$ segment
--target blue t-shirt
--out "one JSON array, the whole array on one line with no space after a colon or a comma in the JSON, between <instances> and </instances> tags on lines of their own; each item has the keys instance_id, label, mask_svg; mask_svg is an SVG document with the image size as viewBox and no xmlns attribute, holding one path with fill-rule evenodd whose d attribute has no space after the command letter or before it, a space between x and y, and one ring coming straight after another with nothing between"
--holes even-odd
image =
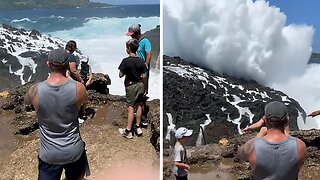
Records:
<instances>
[{"instance_id":1,"label":"blue t-shirt","mask_svg":"<svg viewBox=\"0 0 320 180\"><path fill-rule=\"evenodd\" d=\"M146 60L146 55L147 51L149 54L151 51L151 44L149 40L148 39L144 37L145 38L142 38L139 42L139 47L136 53L137 56L145 62Z\"/></svg>"}]
</instances>

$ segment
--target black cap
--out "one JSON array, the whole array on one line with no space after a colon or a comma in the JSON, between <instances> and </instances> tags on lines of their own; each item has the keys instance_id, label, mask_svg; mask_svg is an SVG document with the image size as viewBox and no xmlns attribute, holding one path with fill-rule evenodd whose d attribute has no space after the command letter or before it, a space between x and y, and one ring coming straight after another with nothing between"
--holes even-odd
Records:
<instances>
[{"instance_id":1,"label":"black cap","mask_svg":"<svg viewBox=\"0 0 320 180\"><path fill-rule=\"evenodd\" d=\"M288 113L288 109L285 105L284 103L278 101L274 101L267 104L266 103L265 110L265 115L269 120L272 119L272 121L282 121L287 119Z\"/></svg>"},{"instance_id":2,"label":"black cap","mask_svg":"<svg viewBox=\"0 0 320 180\"><path fill-rule=\"evenodd\" d=\"M48 57L48 61L51 63L56 62L62 64L66 63L68 60L68 58L70 54L64 49L55 49L51 51L50 50Z\"/></svg>"}]
</instances>

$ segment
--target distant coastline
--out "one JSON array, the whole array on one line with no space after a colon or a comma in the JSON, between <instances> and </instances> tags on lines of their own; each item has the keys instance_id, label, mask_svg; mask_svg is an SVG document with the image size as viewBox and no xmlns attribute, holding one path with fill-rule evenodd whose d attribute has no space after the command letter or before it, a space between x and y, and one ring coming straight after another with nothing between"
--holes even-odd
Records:
<instances>
[{"instance_id":1,"label":"distant coastline","mask_svg":"<svg viewBox=\"0 0 320 180\"><path fill-rule=\"evenodd\" d=\"M56 1L48 0L26 0L22 2L21 0L0 0L0 10L11 10L28 9L53 8L106 8L111 7L114 5L103 3L91 2L88 0L54 0Z\"/></svg>"}]
</instances>

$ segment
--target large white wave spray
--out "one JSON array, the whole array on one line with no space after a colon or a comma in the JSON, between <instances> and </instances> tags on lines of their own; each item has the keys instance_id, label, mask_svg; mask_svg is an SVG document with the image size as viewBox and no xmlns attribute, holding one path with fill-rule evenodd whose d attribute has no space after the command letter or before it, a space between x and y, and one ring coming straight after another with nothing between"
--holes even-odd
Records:
<instances>
[{"instance_id":1,"label":"large white wave spray","mask_svg":"<svg viewBox=\"0 0 320 180\"><path fill-rule=\"evenodd\" d=\"M131 38L125 35L125 34L131 24L136 24L140 23L143 32L155 28L159 23L159 17L142 17L138 18L134 17L129 17L127 18L92 18L81 27L65 31L52 32L51 35L58 37L67 41L71 39L75 40L77 42L78 46L82 53L87 55L91 58L89 63L92 67L93 72L102 72L108 74L111 79L112 83L110 87L110 94L124 95L125 91L123 81L125 80L118 77L119 72L118 67L122 59L127 56L125 49L125 42ZM150 73L149 86L149 96L153 99L160 99L160 82L160 74L158 70L152 69Z\"/></svg>"},{"instance_id":2,"label":"large white wave spray","mask_svg":"<svg viewBox=\"0 0 320 180\"><path fill-rule=\"evenodd\" d=\"M320 67L316 65L313 67L307 66L312 50L311 46L314 32L314 28L306 25L286 25L286 16L281 12L279 8L271 6L263 0L259 1L245 0L202 0L201 2L196 0L165 0L164 5L164 54L171 55L178 55L186 60L198 65L208 68L220 73L226 73L233 76L248 79L253 79L265 85L273 87L283 91L292 97L298 100L307 113L320 108L320 99L316 93L320 92L320 86L314 84L320 81L315 72L320 72ZM319 128L318 123L314 120L307 119L307 125L300 125L300 128L305 129L314 127Z\"/></svg>"}]
</instances>

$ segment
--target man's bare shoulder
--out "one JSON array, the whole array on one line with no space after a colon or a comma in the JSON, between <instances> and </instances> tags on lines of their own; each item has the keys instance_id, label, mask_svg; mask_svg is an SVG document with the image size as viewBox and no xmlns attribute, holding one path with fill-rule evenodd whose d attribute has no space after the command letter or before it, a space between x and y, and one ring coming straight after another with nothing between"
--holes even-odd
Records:
<instances>
[{"instance_id":1,"label":"man's bare shoulder","mask_svg":"<svg viewBox=\"0 0 320 180\"><path fill-rule=\"evenodd\" d=\"M248 140L245 144L240 147L238 151L239 157L243 160L248 161L248 159L250 155L253 151L254 150L254 146L255 138L251 138L253 139Z\"/></svg>"}]
</instances>

